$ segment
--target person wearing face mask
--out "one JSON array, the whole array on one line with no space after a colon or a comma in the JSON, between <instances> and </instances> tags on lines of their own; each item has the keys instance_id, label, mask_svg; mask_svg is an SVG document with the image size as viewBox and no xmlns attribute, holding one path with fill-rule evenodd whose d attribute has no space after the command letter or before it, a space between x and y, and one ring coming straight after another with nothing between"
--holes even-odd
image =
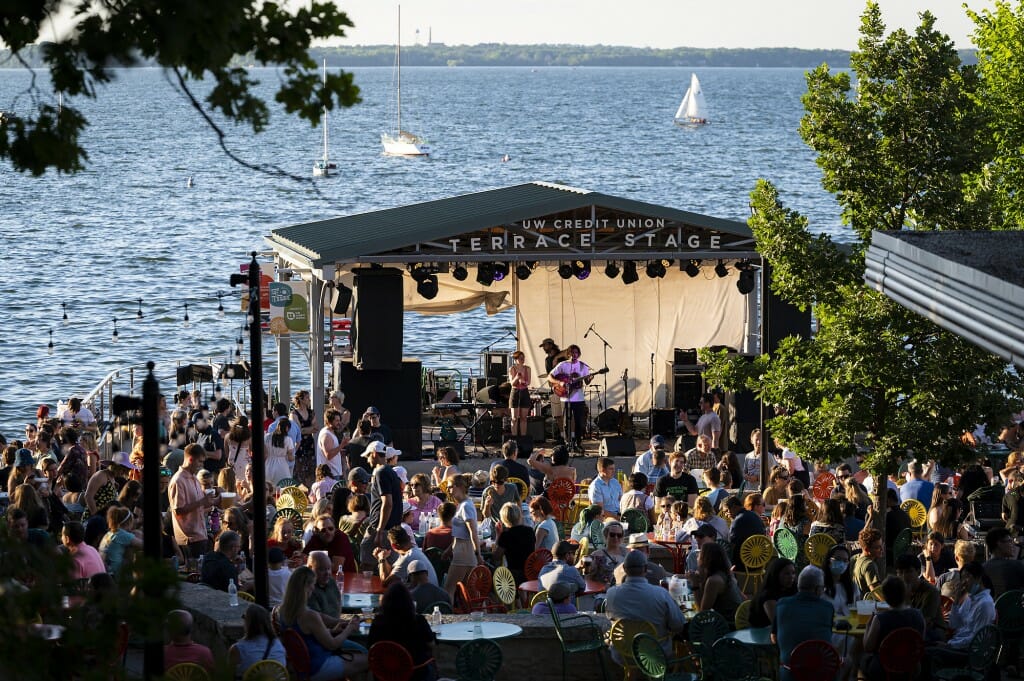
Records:
<instances>
[{"instance_id":1,"label":"person wearing face mask","mask_svg":"<svg viewBox=\"0 0 1024 681\"><path fill-rule=\"evenodd\" d=\"M832 547L827 554L824 564L824 582L825 586L823 597L831 602L837 616L849 616L854 608L855 602L861 598L861 593L853 582L850 566L850 553L845 544L839 544ZM861 650L861 638L841 632L833 632L831 644L840 652L844 659L838 678L847 681L856 681L857 665Z\"/></svg>"},{"instance_id":2,"label":"person wearing face mask","mask_svg":"<svg viewBox=\"0 0 1024 681\"><path fill-rule=\"evenodd\" d=\"M968 648L972 639L983 627L994 624L996 616L994 603L991 593L991 583L982 565L977 562L970 562L960 570L960 580L953 597L954 601L949 617L949 626L953 632L949 641L930 644L926 652L926 659L930 661L933 669L950 666L957 667L966 667L968 660Z\"/></svg>"}]
</instances>

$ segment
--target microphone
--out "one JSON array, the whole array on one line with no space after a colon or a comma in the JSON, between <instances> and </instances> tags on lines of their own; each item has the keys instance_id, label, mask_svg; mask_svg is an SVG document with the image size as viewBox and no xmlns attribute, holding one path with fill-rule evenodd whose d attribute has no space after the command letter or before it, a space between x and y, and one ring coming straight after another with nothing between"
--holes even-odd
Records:
<instances>
[{"instance_id":1,"label":"microphone","mask_svg":"<svg viewBox=\"0 0 1024 681\"><path fill-rule=\"evenodd\" d=\"M593 330L594 324L592 323L584 335L584 339L588 337L590 332Z\"/></svg>"}]
</instances>

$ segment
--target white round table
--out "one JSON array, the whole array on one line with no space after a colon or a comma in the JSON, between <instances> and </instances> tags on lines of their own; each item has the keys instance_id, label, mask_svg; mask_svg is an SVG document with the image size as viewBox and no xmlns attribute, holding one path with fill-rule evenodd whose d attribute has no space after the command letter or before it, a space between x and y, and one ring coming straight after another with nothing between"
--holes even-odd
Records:
<instances>
[{"instance_id":1,"label":"white round table","mask_svg":"<svg viewBox=\"0 0 1024 681\"><path fill-rule=\"evenodd\" d=\"M522 630L518 625L488 621L477 622L469 621L461 621L442 625L433 628L439 641L469 641L479 638L498 639L516 636L520 634ZM480 632L475 631L476 626L480 626Z\"/></svg>"}]
</instances>

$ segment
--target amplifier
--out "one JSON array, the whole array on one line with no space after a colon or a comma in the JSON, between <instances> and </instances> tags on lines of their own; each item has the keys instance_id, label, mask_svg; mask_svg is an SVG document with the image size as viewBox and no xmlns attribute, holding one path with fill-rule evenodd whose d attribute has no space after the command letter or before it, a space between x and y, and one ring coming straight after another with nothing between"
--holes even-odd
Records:
<instances>
[{"instance_id":1,"label":"amplifier","mask_svg":"<svg viewBox=\"0 0 1024 681\"><path fill-rule=\"evenodd\" d=\"M476 425L473 432L474 442L482 444L500 444L502 441L503 421L502 417L492 417L484 416Z\"/></svg>"}]
</instances>

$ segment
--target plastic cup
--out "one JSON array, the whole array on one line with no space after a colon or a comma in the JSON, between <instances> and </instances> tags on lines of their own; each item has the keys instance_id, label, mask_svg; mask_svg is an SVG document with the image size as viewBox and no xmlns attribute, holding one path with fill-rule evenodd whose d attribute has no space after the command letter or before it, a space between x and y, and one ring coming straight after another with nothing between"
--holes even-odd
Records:
<instances>
[{"instance_id":1,"label":"plastic cup","mask_svg":"<svg viewBox=\"0 0 1024 681\"><path fill-rule=\"evenodd\" d=\"M236 497L236 493L226 492L222 492L220 499L220 506L222 509L226 509L230 508L234 505Z\"/></svg>"},{"instance_id":2,"label":"plastic cup","mask_svg":"<svg viewBox=\"0 0 1024 681\"><path fill-rule=\"evenodd\" d=\"M473 611L471 614L471 618L474 623L481 623L483 620L483 611Z\"/></svg>"}]
</instances>

